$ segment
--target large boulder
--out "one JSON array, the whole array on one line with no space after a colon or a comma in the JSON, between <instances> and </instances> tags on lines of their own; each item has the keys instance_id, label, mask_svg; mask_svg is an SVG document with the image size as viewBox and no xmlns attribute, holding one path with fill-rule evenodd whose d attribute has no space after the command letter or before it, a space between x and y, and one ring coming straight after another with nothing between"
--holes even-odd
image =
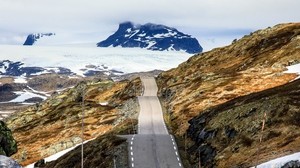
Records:
<instances>
[{"instance_id":1,"label":"large boulder","mask_svg":"<svg viewBox=\"0 0 300 168\"><path fill-rule=\"evenodd\" d=\"M3 168L22 168L22 166L20 166L17 162L10 158L2 155L0 155L0 167Z\"/></svg>"}]
</instances>

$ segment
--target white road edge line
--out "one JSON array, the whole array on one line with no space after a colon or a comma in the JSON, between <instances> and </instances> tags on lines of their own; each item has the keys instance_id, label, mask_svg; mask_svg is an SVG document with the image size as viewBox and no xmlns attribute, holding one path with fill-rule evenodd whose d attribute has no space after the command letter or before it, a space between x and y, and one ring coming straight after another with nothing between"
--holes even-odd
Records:
<instances>
[{"instance_id":1,"label":"white road edge line","mask_svg":"<svg viewBox=\"0 0 300 168\"><path fill-rule=\"evenodd\" d=\"M181 161L180 160L179 155L177 151L175 142L171 134L170 135L174 148L175 154L177 158L179 167L182 167Z\"/></svg>"}]
</instances>

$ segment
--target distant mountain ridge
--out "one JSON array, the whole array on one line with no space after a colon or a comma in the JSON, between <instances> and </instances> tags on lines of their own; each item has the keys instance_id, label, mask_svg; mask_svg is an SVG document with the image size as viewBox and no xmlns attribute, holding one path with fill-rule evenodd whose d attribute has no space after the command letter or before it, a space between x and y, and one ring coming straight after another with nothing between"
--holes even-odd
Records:
<instances>
[{"instance_id":1,"label":"distant mountain ridge","mask_svg":"<svg viewBox=\"0 0 300 168\"><path fill-rule=\"evenodd\" d=\"M73 73L70 69L63 67L45 67L29 66L25 66L24 63L19 61L15 62L8 60L0 60L0 77L3 76L12 76L16 77L21 76L28 77L45 74L53 73L63 75L71 75L69 76L76 75L81 75L74 72ZM99 66L93 65L87 65L81 69L80 70L84 76L91 76L103 74L113 76L120 75L124 73L124 72L111 69L104 65Z\"/></svg>"},{"instance_id":2,"label":"distant mountain ridge","mask_svg":"<svg viewBox=\"0 0 300 168\"><path fill-rule=\"evenodd\" d=\"M32 45L39 39L45 36L53 36L56 34L54 33L37 33L35 34L29 34L26 39L26 40L23 45Z\"/></svg>"},{"instance_id":3,"label":"distant mountain ridge","mask_svg":"<svg viewBox=\"0 0 300 168\"><path fill-rule=\"evenodd\" d=\"M136 25L131 22L125 22L120 24L118 29L115 33L110 36L105 40L98 43L97 44L98 47L118 47L116 46L126 47L130 48L135 47L145 48L149 50L155 50L162 51L166 50L168 51L172 50L177 51L184 51L188 53L194 54L195 53L199 53L203 51L203 49L199 43L196 38L193 38L189 35L183 33L174 28L162 25L150 23L143 25Z\"/></svg>"}]
</instances>

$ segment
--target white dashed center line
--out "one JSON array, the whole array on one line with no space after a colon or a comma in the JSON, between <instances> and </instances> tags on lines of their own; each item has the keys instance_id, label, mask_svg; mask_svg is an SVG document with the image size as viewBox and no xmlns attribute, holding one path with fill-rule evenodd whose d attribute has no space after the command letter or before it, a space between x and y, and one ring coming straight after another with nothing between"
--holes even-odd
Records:
<instances>
[{"instance_id":1,"label":"white dashed center line","mask_svg":"<svg viewBox=\"0 0 300 168\"><path fill-rule=\"evenodd\" d=\"M131 167L134 168L134 158L133 153L134 155L133 150L133 143L135 136L134 134L133 137L131 139L130 145L131 143L130 150L130 155L132 156L131 159Z\"/></svg>"}]
</instances>

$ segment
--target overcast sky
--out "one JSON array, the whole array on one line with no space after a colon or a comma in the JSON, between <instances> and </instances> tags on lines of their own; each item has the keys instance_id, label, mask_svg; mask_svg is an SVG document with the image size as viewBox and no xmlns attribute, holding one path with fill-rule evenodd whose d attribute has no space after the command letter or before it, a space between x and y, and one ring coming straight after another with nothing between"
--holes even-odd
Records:
<instances>
[{"instance_id":1,"label":"overcast sky","mask_svg":"<svg viewBox=\"0 0 300 168\"><path fill-rule=\"evenodd\" d=\"M52 32L62 35L67 39L71 39L75 42L96 42L104 39L117 29L120 22L127 21L131 21L142 24L149 22L163 24L174 27L183 32L190 34L195 37L200 41L209 41L213 43L223 38L228 38L239 37L252 31L285 22L300 22L300 0L0 0L0 44L18 44L23 43L27 34L39 32Z\"/></svg>"}]
</instances>

